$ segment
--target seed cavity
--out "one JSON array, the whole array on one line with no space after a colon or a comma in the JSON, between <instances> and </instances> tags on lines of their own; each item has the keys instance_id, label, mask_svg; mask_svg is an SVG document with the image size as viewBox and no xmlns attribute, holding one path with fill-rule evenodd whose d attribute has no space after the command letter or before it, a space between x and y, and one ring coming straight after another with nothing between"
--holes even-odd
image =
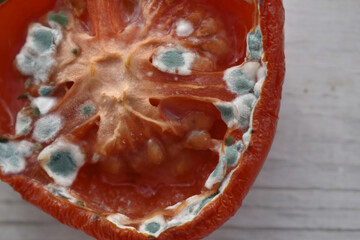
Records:
<instances>
[{"instance_id":1,"label":"seed cavity","mask_svg":"<svg viewBox=\"0 0 360 240\"><path fill-rule=\"evenodd\" d=\"M196 32L196 36L201 37L209 37L214 35L218 33L220 28L219 24L218 24L214 18L209 18L202 21L197 31Z\"/></svg>"},{"instance_id":2,"label":"seed cavity","mask_svg":"<svg viewBox=\"0 0 360 240\"><path fill-rule=\"evenodd\" d=\"M159 165L164 161L165 157L165 153L164 149L162 145L158 140L154 139L149 139L147 143L147 152L148 160L151 164L158 165Z\"/></svg>"},{"instance_id":3,"label":"seed cavity","mask_svg":"<svg viewBox=\"0 0 360 240\"><path fill-rule=\"evenodd\" d=\"M188 148L196 150L206 150L210 148L211 144L211 140L212 138L209 132L205 131L192 131L188 136L185 143L185 146Z\"/></svg>"}]
</instances>

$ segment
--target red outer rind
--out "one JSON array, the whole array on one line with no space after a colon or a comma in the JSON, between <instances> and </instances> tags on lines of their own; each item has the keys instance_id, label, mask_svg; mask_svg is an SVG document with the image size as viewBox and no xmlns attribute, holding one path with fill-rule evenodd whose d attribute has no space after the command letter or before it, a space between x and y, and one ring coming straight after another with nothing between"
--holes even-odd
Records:
<instances>
[{"instance_id":1,"label":"red outer rind","mask_svg":"<svg viewBox=\"0 0 360 240\"><path fill-rule=\"evenodd\" d=\"M253 134L248 148L241 160L241 164L234 173L229 184L224 193L211 203L192 221L181 226L169 229L160 235L157 239L162 240L193 240L203 238L219 227L237 211L259 172L269 152L276 128L280 104L282 85L285 72L284 41L283 29L284 23L284 11L281 0L260 0L261 26L264 44L265 60L267 64L267 75L260 98L256 106L253 117ZM95 213L74 205L61 198L55 197L47 191L39 184L30 179L19 177L6 179L0 173L0 178L7 182L29 202L37 206L63 223L75 228L80 229L99 240L153 240L157 238L150 236L146 236L135 231L126 229L120 229L110 222Z\"/></svg>"}]
</instances>

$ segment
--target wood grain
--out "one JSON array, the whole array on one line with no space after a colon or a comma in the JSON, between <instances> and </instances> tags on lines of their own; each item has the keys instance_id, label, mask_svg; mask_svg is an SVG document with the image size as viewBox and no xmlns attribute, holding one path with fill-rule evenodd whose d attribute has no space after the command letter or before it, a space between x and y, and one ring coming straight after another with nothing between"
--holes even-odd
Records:
<instances>
[{"instance_id":1,"label":"wood grain","mask_svg":"<svg viewBox=\"0 0 360 240\"><path fill-rule=\"evenodd\" d=\"M234 217L221 228L210 236L206 240L322 240L360 240L360 70L360 16L357 12L360 8L360 0L285 0L286 16L286 43L287 71L277 135L267 161L255 185L246 199L243 206ZM0 240L88 240L92 239L79 231L71 229L61 224L24 201L4 183L0 183Z\"/></svg>"}]
</instances>

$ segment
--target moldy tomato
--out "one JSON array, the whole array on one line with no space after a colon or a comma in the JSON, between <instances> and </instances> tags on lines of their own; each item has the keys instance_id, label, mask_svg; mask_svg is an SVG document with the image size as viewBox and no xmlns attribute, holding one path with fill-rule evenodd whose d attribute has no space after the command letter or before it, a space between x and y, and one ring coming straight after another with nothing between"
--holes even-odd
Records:
<instances>
[{"instance_id":1,"label":"moldy tomato","mask_svg":"<svg viewBox=\"0 0 360 240\"><path fill-rule=\"evenodd\" d=\"M281 0L192 0L41 0L35 1L9 0L0 4L0 26L2 37L0 41L0 93L0 178L22 194L24 199L39 207L67 225L80 229L99 239L200 239L221 225L236 212L259 171L268 152L275 132L284 74L283 31L284 14Z\"/></svg>"}]
</instances>

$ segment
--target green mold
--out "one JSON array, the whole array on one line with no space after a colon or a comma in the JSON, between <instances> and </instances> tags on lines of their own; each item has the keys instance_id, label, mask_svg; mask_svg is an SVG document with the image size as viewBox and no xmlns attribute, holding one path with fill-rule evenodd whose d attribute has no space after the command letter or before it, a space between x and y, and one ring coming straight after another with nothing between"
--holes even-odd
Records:
<instances>
[{"instance_id":1,"label":"green mold","mask_svg":"<svg viewBox=\"0 0 360 240\"><path fill-rule=\"evenodd\" d=\"M5 143L9 142L9 140L5 138L1 137L0 138L0 143ZM0 154L1 154L1 153L0 152Z\"/></svg>"},{"instance_id":2,"label":"green mold","mask_svg":"<svg viewBox=\"0 0 360 240\"><path fill-rule=\"evenodd\" d=\"M239 153L236 147L236 146L232 145L234 146L226 147L225 152L225 159L228 166L232 166L235 165L238 159L240 154Z\"/></svg>"},{"instance_id":3,"label":"green mold","mask_svg":"<svg viewBox=\"0 0 360 240\"><path fill-rule=\"evenodd\" d=\"M247 54L249 59L253 61L257 61L260 60L262 52L262 41L263 43L262 35L260 29L255 30L257 31L248 34L247 41L248 46L247 49L248 54Z\"/></svg>"},{"instance_id":4,"label":"green mold","mask_svg":"<svg viewBox=\"0 0 360 240\"><path fill-rule=\"evenodd\" d=\"M156 222L152 222L148 224L147 223L145 230L149 232L154 234L155 233L159 231L161 226L160 225L160 224Z\"/></svg>"},{"instance_id":5,"label":"green mold","mask_svg":"<svg viewBox=\"0 0 360 240\"><path fill-rule=\"evenodd\" d=\"M162 61L164 65L169 68L177 68L181 67L185 65L185 61L183 55L184 54L180 51L168 51L164 53L163 53L161 57L161 63Z\"/></svg>"},{"instance_id":6,"label":"green mold","mask_svg":"<svg viewBox=\"0 0 360 240\"><path fill-rule=\"evenodd\" d=\"M220 112L223 119L223 120L228 121L232 120L234 117L234 110L232 106L230 105L217 104L216 106L217 108Z\"/></svg>"},{"instance_id":7,"label":"green mold","mask_svg":"<svg viewBox=\"0 0 360 240\"><path fill-rule=\"evenodd\" d=\"M37 51L38 49L41 53L42 52L49 50L53 44L54 38L54 37L51 31L45 30L39 30L33 34L33 38Z\"/></svg>"},{"instance_id":8,"label":"green mold","mask_svg":"<svg viewBox=\"0 0 360 240\"><path fill-rule=\"evenodd\" d=\"M40 117L41 113L38 107L34 107L32 110L32 113L33 117L37 118Z\"/></svg>"},{"instance_id":9,"label":"green mold","mask_svg":"<svg viewBox=\"0 0 360 240\"><path fill-rule=\"evenodd\" d=\"M234 144L234 138L233 137L229 137L225 139L225 144L226 146L230 146Z\"/></svg>"},{"instance_id":10,"label":"green mold","mask_svg":"<svg viewBox=\"0 0 360 240\"><path fill-rule=\"evenodd\" d=\"M41 86L39 89L38 93L40 94L38 95L44 96L48 96L52 94L53 90L53 88L49 86Z\"/></svg>"},{"instance_id":11,"label":"green mold","mask_svg":"<svg viewBox=\"0 0 360 240\"><path fill-rule=\"evenodd\" d=\"M231 85L232 90L239 94L247 93L251 90L252 90L255 84L255 82L251 79L246 76L241 69L236 69L230 73Z\"/></svg>"},{"instance_id":12,"label":"green mold","mask_svg":"<svg viewBox=\"0 0 360 240\"><path fill-rule=\"evenodd\" d=\"M73 48L72 51L73 54L76 55L80 52L79 51L78 48Z\"/></svg>"},{"instance_id":13,"label":"green mold","mask_svg":"<svg viewBox=\"0 0 360 240\"><path fill-rule=\"evenodd\" d=\"M71 154L68 152L57 152L52 155L51 156L50 161L47 165L48 168L54 173L58 175L65 176L67 176L71 174L76 171L77 167L72 158Z\"/></svg>"},{"instance_id":14,"label":"green mold","mask_svg":"<svg viewBox=\"0 0 360 240\"><path fill-rule=\"evenodd\" d=\"M88 117L90 116L94 113L95 109L95 107L91 104L83 104L82 106L81 104L80 111L81 115Z\"/></svg>"},{"instance_id":15,"label":"green mold","mask_svg":"<svg viewBox=\"0 0 360 240\"><path fill-rule=\"evenodd\" d=\"M69 22L68 16L67 16L65 12L61 12L55 13L52 12L48 14L48 19L49 21L53 21L57 23L63 27L67 26Z\"/></svg>"}]
</instances>

